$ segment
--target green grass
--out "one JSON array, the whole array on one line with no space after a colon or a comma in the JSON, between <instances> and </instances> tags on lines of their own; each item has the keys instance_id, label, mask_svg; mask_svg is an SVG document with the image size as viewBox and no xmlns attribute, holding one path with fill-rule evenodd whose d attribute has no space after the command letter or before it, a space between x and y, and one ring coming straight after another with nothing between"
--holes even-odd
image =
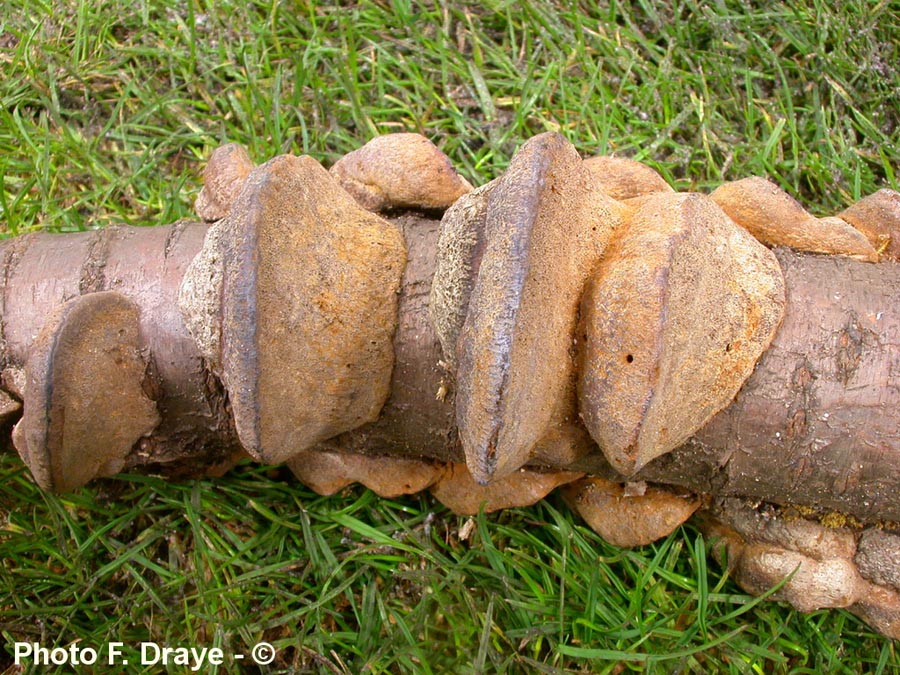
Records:
<instances>
[{"instance_id":1,"label":"green grass","mask_svg":"<svg viewBox=\"0 0 900 675\"><path fill-rule=\"evenodd\" d=\"M258 161L280 152L309 153L327 165L377 133L410 129L430 136L476 185L500 174L523 139L546 130L561 130L585 155L612 152L648 162L681 190L708 190L724 180L767 174L822 216L882 186L897 189L900 127L900 7L896 2L676 3L455 3L367 2L318 7L300 2L111 2L7 0L0 15L0 219L9 235L42 229L73 230L119 222L153 225L189 216L205 156L222 141L241 141ZM221 479L173 484L139 475L106 481L59 498L37 491L14 454L0 455L0 630L4 641L37 640L47 646L152 640L170 646L219 646L232 655L265 638L280 650L274 665L257 670L228 660L217 672L411 673L572 672L890 673L900 668L896 647L845 612L798 613L742 594L706 556L702 538L689 527L652 546L628 552L607 546L553 498L540 505L477 518L471 538L459 540L464 522L425 496L385 501L358 489L325 500L306 491L280 470L243 466Z\"/></svg>"}]
</instances>

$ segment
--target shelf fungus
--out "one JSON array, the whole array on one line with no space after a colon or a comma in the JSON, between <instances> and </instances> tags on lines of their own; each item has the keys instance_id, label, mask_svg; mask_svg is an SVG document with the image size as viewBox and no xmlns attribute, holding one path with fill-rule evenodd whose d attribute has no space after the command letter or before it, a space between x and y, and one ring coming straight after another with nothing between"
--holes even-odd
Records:
<instances>
[{"instance_id":1,"label":"shelf fungus","mask_svg":"<svg viewBox=\"0 0 900 675\"><path fill-rule=\"evenodd\" d=\"M579 377L579 409L587 427L613 467L624 476L632 475L649 462L684 443L714 415L730 403L775 334L784 310L784 285L779 265L772 253L737 226L709 198L698 194L658 193L638 200L628 221L610 247L590 281L581 306L580 338L582 349Z\"/></svg>"},{"instance_id":2,"label":"shelf fungus","mask_svg":"<svg viewBox=\"0 0 900 675\"><path fill-rule=\"evenodd\" d=\"M775 184L763 178L755 176L724 184L715 189L710 196L734 221L746 229L761 242L771 246L787 246L798 250L819 253L845 255L860 260L875 262L879 259L878 253L863 233L856 229L844 219L834 216L819 218L813 216L794 199Z\"/></svg>"},{"instance_id":3,"label":"shelf fungus","mask_svg":"<svg viewBox=\"0 0 900 675\"><path fill-rule=\"evenodd\" d=\"M150 434L160 421L155 402L148 397L143 387L147 364L142 359L137 305L116 292L98 292L72 299L56 309L34 341L25 365L24 414L13 430L13 441L42 487L62 492L75 488L98 476L110 476L120 472L133 445L142 437Z\"/></svg>"},{"instance_id":4,"label":"shelf fungus","mask_svg":"<svg viewBox=\"0 0 900 675\"><path fill-rule=\"evenodd\" d=\"M512 160L507 171L487 194L484 207L483 249L456 347L457 416L460 438L470 472L482 484L509 474L528 463L542 438L575 414L570 405L576 367L571 353L578 304L586 280L621 221L620 206L599 188L573 146L559 134L547 133L528 140Z\"/></svg>"},{"instance_id":5,"label":"shelf fungus","mask_svg":"<svg viewBox=\"0 0 900 675\"><path fill-rule=\"evenodd\" d=\"M693 495L682 496L668 490L642 485L639 491L629 491L630 483L624 484L594 476L569 483L563 487L562 492L568 504L599 534L608 542L623 547L632 547L646 545L665 537L690 518L701 505L701 500Z\"/></svg>"},{"instance_id":6,"label":"shelf fungus","mask_svg":"<svg viewBox=\"0 0 900 675\"><path fill-rule=\"evenodd\" d=\"M405 246L395 226L359 206L313 158L284 155L263 164L250 173L228 216L214 226L216 230L204 245L215 248L215 255L200 254L187 274L187 283L202 289L204 279L219 279L222 287L194 296L219 307L195 306L182 294L182 313L221 323L201 333L220 337L204 350L211 362L221 364L219 375L228 392L237 434L244 448L260 461L281 462L319 442L375 419L388 396L393 359L393 338L397 321L397 296L406 258Z\"/></svg>"},{"instance_id":7,"label":"shelf fungus","mask_svg":"<svg viewBox=\"0 0 900 675\"><path fill-rule=\"evenodd\" d=\"M569 504L605 539L623 546L641 546L670 533L691 516L716 543L715 552L750 593L769 592L800 609L847 607L886 635L900 639L900 437L896 415L900 407L900 265L900 195L885 188L830 217L816 218L775 185L757 177L725 184L709 195L676 192L652 169L627 158L583 158L563 135L547 132L525 142L502 175L474 190L436 146L418 134L384 135L342 158L328 171L310 156L282 155L256 166L242 147L230 144L212 153L196 208L200 221L148 227L117 226L63 235L34 233L0 242L0 418L39 486L62 492L120 471L136 470L176 477L220 474L242 459L287 464L299 480L325 495L359 482L389 497L425 490L459 514L532 504L560 486Z\"/></svg>"}]
</instances>

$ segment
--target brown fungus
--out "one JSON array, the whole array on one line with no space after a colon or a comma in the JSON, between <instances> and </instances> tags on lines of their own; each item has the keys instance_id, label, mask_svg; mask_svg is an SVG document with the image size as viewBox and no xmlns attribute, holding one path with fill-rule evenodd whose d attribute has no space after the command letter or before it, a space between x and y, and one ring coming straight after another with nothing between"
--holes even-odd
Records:
<instances>
[{"instance_id":1,"label":"brown fungus","mask_svg":"<svg viewBox=\"0 0 900 675\"><path fill-rule=\"evenodd\" d=\"M265 163L251 173L231 212L222 222L214 244L220 247L222 271L221 310L221 377L229 393L238 436L248 452L259 460L278 463L317 443L375 419L389 394L399 284L406 261L405 247L397 227L361 208L313 158L284 155Z\"/></svg>"},{"instance_id":2,"label":"brown fungus","mask_svg":"<svg viewBox=\"0 0 900 675\"><path fill-rule=\"evenodd\" d=\"M616 546L629 547L646 545L666 536L686 521L700 507L701 501L693 496L681 496L664 489L649 487L630 492L629 486L596 477L587 477L564 486L562 491L567 503L606 541Z\"/></svg>"},{"instance_id":3,"label":"brown fungus","mask_svg":"<svg viewBox=\"0 0 900 675\"><path fill-rule=\"evenodd\" d=\"M354 483L360 483L386 499L406 494L413 494L426 489L433 484L443 472L443 465L432 461L388 456L371 456L348 452L328 451L318 449L299 452L287 461L287 465L298 479L317 493L323 495L331 495Z\"/></svg>"},{"instance_id":4,"label":"brown fungus","mask_svg":"<svg viewBox=\"0 0 900 675\"><path fill-rule=\"evenodd\" d=\"M203 173L203 185L195 204L195 212L202 221L214 222L223 218L227 214L240 191L246 178L255 166L246 151L241 145L231 143L216 148L211 155Z\"/></svg>"},{"instance_id":5,"label":"brown fungus","mask_svg":"<svg viewBox=\"0 0 900 675\"><path fill-rule=\"evenodd\" d=\"M601 189L610 197L617 200L625 200L659 192L673 192L673 188L652 168L635 160L620 157L606 156L596 156L584 160L584 164L591 172Z\"/></svg>"},{"instance_id":6,"label":"brown fungus","mask_svg":"<svg viewBox=\"0 0 900 675\"><path fill-rule=\"evenodd\" d=\"M139 439L153 431L160 419L155 402L147 397L143 386L147 367L141 355L138 306L117 292L99 292L78 297L60 306L50 317L32 345L25 366L26 378L23 416L13 431L14 445L41 487L59 492L72 490L99 476L109 476L121 471L130 452Z\"/></svg>"},{"instance_id":7,"label":"brown fungus","mask_svg":"<svg viewBox=\"0 0 900 675\"><path fill-rule=\"evenodd\" d=\"M732 400L775 334L784 310L784 282L775 256L730 220L711 200L700 194L661 193L640 199L622 234L614 241L585 291L578 334L583 344L579 384L579 410L590 432L615 470L629 477L653 459L682 444Z\"/></svg>"},{"instance_id":8,"label":"brown fungus","mask_svg":"<svg viewBox=\"0 0 900 675\"><path fill-rule=\"evenodd\" d=\"M425 137L414 133L396 133L376 137L360 148L344 156L331 167L330 172L350 194L365 208L372 211L381 211L399 208L416 208L428 210L444 210L464 194L472 190L472 186L458 174L447 156Z\"/></svg>"},{"instance_id":9,"label":"brown fungus","mask_svg":"<svg viewBox=\"0 0 900 675\"><path fill-rule=\"evenodd\" d=\"M458 341L457 398L457 423L467 464L475 480L482 484L512 473L530 460L540 439L574 416L574 365L572 350L578 304L586 279L621 221L619 204L605 195L598 187L573 146L560 134L544 133L527 141L513 158L508 169L487 196L484 230L484 250Z\"/></svg>"},{"instance_id":10,"label":"brown fungus","mask_svg":"<svg viewBox=\"0 0 900 675\"><path fill-rule=\"evenodd\" d=\"M819 560L787 548L764 544L745 545L736 558L736 563L732 575L741 587L755 595L759 595L790 578L775 594L773 598L785 600L804 613L825 608L849 607L861 599L864 582L852 562L842 558L828 558Z\"/></svg>"},{"instance_id":11,"label":"brown fungus","mask_svg":"<svg viewBox=\"0 0 900 675\"><path fill-rule=\"evenodd\" d=\"M881 189L855 203L839 214L840 218L849 223L864 235L881 256L882 260L900 261L900 193L889 189Z\"/></svg>"},{"instance_id":12,"label":"brown fungus","mask_svg":"<svg viewBox=\"0 0 900 675\"><path fill-rule=\"evenodd\" d=\"M801 518L788 519L776 512L761 512L749 504L736 499L724 499L715 503L710 510L701 513L699 523L710 541L713 553L720 562L726 561L730 574L741 587L757 596L778 587L771 597L788 602L800 611L809 612L824 608L843 607L858 615L889 637L900 638L900 596L888 579L870 580L866 578L867 567L857 551L856 534L848 529L826 527L819 523ZM863 542L875 530L869 530L862 537Z\"/></svg>"},{"instance_id":13,"label":"brown fungus","mask_svg":"<svg viewBox=\"0 0 900 675\"><path fill-rule=\"evenodd\" d=\"M462 515L475 515L481 510L488 512L509 508L531 505L539 501L557 487L581 478L584 474L569 471L541 472L524 468L493 481L487 485L478 484L465 465L451 463L446 466L442 475L430 489L435 498L455 513Z\"/></svg>"},{"instance_id":14,"label":"brown fungus","mask_svg":"<svg viewBox=\"0 0 900 675\"><path fill-rule=\"evenodd\" d=\"M798 202L776 185L761 177L750 177L719 186L710 196L735 222L750 232L756 239L770 246L786 246L806 252L846 255L859 260L877 262L879 255L862 233L843 219L836 217L816 218L806 211Z\"/></svg>"},{"instance_id":15,"label":"brown fungus","mask_svg":"<svg viewBox=\"0 0 900 675\"><path fill-rule=\"evenodd\" d=\"M860 538L854 560L865 578L874 583L891 587L895 591L900 592L900 536L877 529L871 528L863 532Z\"/></svg>"}]
</instances>

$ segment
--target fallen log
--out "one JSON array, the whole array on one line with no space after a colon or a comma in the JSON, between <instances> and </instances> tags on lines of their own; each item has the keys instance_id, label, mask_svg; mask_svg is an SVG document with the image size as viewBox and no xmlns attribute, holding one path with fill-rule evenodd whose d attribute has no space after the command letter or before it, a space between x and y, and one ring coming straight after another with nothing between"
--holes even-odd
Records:
<instances>
[{"instance_id":1,"label":"fallen log","mask_svg":"<svg viewBox=\"0 0 900 675\"><path fill-rule=\"evenodd\" d=\"M740 584L759 593L800 568L779 593L800 608L848 606L890 637L900 636L898 458L900 268L894 258L900 220L900 195L882 190L836 217L816 219L765 180L727 184L710 196L675 193L647 168L625 161L583 160L563 137L544 133L525 144L505 175L473 192L436 148L420 137L404 134L383 138L339 162L330 174L309 157L281 156L255 168L242 150L227 145L211 158L197 214L210 221L148 228L118 227L67 235L33 234L0 243L1 415L16 422L12 441L42 488L64 491L101 476L136 468L179 475L220 473L247 454L263 462L286 462L300 479L324 494L359 481L388 496L427 489L459 513L534 503L558 485L590 525L620 545L639 545L669 532L692 514L719 540ZM409 162L418 180L405 182L401 162Z\"/></svg>"}]
</instances>

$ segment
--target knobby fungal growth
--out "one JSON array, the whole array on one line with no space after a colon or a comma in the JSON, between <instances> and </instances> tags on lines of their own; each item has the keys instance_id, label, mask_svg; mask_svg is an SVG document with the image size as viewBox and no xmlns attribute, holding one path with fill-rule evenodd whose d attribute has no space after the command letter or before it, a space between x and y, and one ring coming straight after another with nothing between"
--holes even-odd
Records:
<instances>
[{"instance_id":1,"label":"knobby fungal growth","mask_svg":"<svg viewBox=\"0 0 900 675\"><path fill-rule=\"evenodd\" d=\"M548 132L526 142L503 175L474 191L433 143L415 133L380 136L326 170L312 158L281 155L256 167L240 146L224 146L211 155L196 208L200 222L145 228L118 227L65 235L32 234L0 243L0 418L13 426L13 442L41 488L64 491L121 471L140 470L179 476L221 473L248 455L263 462L285 462L302 482L327 495L357 481L388 497L427 489L459 514L533 503L561 485L567 502L601 535L620 546L642 545L666 535L692 515L713 539L713 550L748 591L759 594L784 581L776 596L801 610L846 606L886 635L900 638L900 437L897 414L900 404L900 194L883 189L833 217L816 218L770 181L754 177L721 186L710 195L677 193L651 168L623 158L583 158L564 137Z\"/></svg>"},{"instance_id":2,"label":"knobby fungal growth","mask_svg":"<svg viewBox=\"0 0 900 675\"><path fill-rule=\"evenodd\" d=\"M775 256L724 214L711 199L699 194L676 195L663 192L634 200L628 226L607 251L584 295L579 333L583 345L579 384L579 405L584 422L614 468L624 475L631 475L652 460L680 446L732 400L771 341L785 311L783 277Z\"/></svg>"}]
</instances>

